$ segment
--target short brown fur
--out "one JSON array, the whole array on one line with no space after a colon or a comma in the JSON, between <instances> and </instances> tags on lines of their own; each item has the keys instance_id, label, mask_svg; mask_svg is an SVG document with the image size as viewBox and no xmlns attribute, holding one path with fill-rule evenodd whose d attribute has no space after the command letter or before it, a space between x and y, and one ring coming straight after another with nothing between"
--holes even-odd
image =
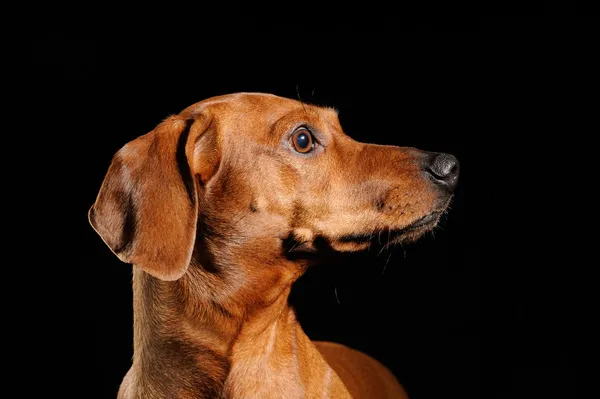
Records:
<instances>
[{"instance_id":1,"label":"short brown fur","mask_svg":"<svg viewBox=\"0 0 600 399\"><path fill-rule=\"evenodd\" d=\"M361 251L373 243L368 237L400 230L391 241L397 243L415 239L435 225L437 218L426 226L405 229L423 216L444 212L451 195L438 188L423 174L422 163L428 154L414 149L358 143L342 133L336 111L266 94L240 93L204 100L165 120L151 132L127 144L115 156L90 213L90 222L118 258L133 265L134 329L134 359L119 391L118 398L288 398L305 397L406 398L406 394L389 370L369 356L335 343L312 343L300 328L287 302L292 283L324 252ZM290 142L291 133L302 125L312 130L317 143L312 153L298 154Z\"/></svg>"}]
</instances>

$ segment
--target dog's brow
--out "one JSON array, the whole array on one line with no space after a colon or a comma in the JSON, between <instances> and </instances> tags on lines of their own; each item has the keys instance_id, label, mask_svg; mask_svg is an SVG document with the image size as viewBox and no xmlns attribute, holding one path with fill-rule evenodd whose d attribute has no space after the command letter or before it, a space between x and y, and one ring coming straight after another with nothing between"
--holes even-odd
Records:
<instances>
[{"instance_id":1,"label":"dog's brow","mask_svg":"<svg viewBox=\"0 0 600 399\"><path fill-rule=\"evenodd\" d=\"M333 113L337 119L338 113L335 108L327 107L320 107L308 104L305 104L308 106L302 110L298 109L288 112L281 116L271 123L269 130L269 136L276 135L277 131L284 123L288 125L288 128L292 126L298 126L304 123L314 125L318 122L327 124L329 120L324 113L334 112Z\"/></svg>"},{"instance_id":2,"label":"dog's brow","mask_svg":"<svg viewBox=\"0 0 600 399\"><path fill-rule=\"evenodd\" d=\"M289 128L289 125L298 125L303 123L299 118L295 118L297 123L293 123L292 117L295 112L291 112L285 114L274 121L271 125L269 131L269 136L272 136L276 134L278 129L281 125L285 123ZM308 123L308 118L303 118L305 124L307 121Z\"/></svg>"}]
</instances>

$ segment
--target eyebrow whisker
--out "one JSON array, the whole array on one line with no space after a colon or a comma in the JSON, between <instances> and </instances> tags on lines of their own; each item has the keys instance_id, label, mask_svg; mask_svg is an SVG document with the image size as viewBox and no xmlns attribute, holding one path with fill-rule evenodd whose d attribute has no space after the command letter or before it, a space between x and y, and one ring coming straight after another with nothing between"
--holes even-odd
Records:
<instances>
[{"instance_id":1,"label":"eyebrow whisker","mask_svg":"<svg viewBox=\"0 0 600 399\"><path fill-rule=\"evenodd\" d=\"M299 100L306 114L307 112L305 105L302 99L301 98L299 89L299 85L297 82L296 87L296 92Z\"/></svg>"}]
</instances>

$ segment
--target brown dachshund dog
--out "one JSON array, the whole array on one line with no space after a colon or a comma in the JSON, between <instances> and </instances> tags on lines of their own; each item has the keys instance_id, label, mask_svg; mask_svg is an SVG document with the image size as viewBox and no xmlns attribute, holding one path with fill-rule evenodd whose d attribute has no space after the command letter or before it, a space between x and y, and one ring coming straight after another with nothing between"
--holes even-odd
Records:
<instances>
[{"instance_id":1,"label":"brown dachshund dog","mask_svg":"<svg viewBox=\"0 0 600 399\"><path fill-rule=\"evenodd\" d=\"M133 264L134 346L133 364L120 386L118 398L406 398L406 393L389 370L369 356L339 344L309 341L287 303L292 284L302 275L308 265L327 252L365 250L382 231L394 244L414 240L434 226L450 201L458 176L458 163L452 155L424 152L411 148L366 144L354 141L343 133L336 111L266 94L241 93L212 98L198 103L160 123L153 131L128 143L114 157L88 218L95 230L122 261Z\"/></svg>"}]
</instances>

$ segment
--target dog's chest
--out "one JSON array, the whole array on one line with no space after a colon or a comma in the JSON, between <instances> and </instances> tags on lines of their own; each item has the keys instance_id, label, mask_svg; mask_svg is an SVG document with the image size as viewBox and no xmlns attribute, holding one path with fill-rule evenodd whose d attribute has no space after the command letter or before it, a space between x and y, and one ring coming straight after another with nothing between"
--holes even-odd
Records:
<instances>
[{"instance_id":1,"label":"dog's chest","mask_svg":"<svg viewBox=\"0 0 600 399\"><path fill-rule=\"evenodd\" d=\"M229 393L231 398L246 398L250 397L273 398L303 397L304 389L300 375L294 343L287 340L279 340L277 322L258 339L247 341L233 348L233 360L229 375L225 384L225 390Z\"/></svg>"},{"instance_id":2,"label":"dog's chest","mask_svg":"<svg viewBox=\"0 0 600 399\"><path fill-rule=\"evenodd\" d=\"M240 365L233 365L225 385L225 391L229 393L230 397L235 399L252 397L263 398L283 398L304 397L304 388L296 368L289 364L279 364L261 359L256 359Z\"/></svg>"}]
</instances>

